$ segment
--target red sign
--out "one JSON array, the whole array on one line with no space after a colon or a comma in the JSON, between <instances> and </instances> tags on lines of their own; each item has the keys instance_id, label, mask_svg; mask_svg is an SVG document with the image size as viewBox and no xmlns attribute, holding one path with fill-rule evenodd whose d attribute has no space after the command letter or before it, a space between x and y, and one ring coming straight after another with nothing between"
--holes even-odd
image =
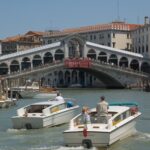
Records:
<instances>
[{"instance_id":1,"label":"red sign","mask_svg":"<svg viewBox=\"0 0 150 150\"><path fill-rule=\"evenodd\" d=\"M91 65L91 60L87 59L69 59L65 60L65 67L70 68L89 68Z\"/></svg>"}]
</instances>

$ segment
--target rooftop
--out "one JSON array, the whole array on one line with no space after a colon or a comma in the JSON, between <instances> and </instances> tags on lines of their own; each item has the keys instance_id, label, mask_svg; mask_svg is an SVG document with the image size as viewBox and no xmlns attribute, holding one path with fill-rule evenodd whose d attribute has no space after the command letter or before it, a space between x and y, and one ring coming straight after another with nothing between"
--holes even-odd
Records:
<instances>
[{"instance_id":1,"label":"rooftop","mask_svg":"<svg viewBox=\"0 0 150 150\"><path fill-rule=\"evenodd\" d=\"M23 35L18 35L10 37L4 38L6 39L1 40L1 42L16 42L22 40L24 38L26 38L34 36L42 36L46 33L45 32L33 31L29 31Z\"/></svg>"},{"instance_id":2,"label":"rooftop","mask_svg":"<svg viewBox=\"0 0 150 150\"><path fill-rule=\"evenodd\" d=\"M130 24L123 22L116 21L118 22L114 22L106 24L100 24L88 26L86 26L75 28L64 29L64 30L57 32L59 31L55 32L56 31L52 32L46 32L46 35L44 36L61 36L70 34L79 33L92 32L96 31L111 30L119 30L128 31L136 29L144 25L136 24Z\"/></svg>"}]
</instances>

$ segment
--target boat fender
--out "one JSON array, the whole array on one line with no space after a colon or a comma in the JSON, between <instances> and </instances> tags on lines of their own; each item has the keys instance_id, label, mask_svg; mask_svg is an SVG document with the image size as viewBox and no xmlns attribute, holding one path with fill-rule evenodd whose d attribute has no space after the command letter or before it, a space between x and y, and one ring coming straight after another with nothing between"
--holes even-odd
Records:
<instances>
[{"instance_id":1,"label":"boat fender","mask_svg":"<svg viewBox=\"0 0 150 150\"><path fill-rule=\"evenodd\" d=\"M28 124L25 124L26 129L32 129L32 125L30 123L26 123Z\"/></svg>"},{"instance_id":2,"label":"boat fender","mask_svg":"<svg viewBox=\"0 0 150 150\"><path fill-rule=\"evenodd\" d=\"M83 136L86 137L87 137L88 134L87 129L88 128L84 128L83 131Z\"/></svg>"},{"instance_id":3,"label":"boat fender","mask_svg":"<svg viewBox=\"0 0 150 150\"><path fill-rule=\"evenodd\" d=\"M82 146L85 148L89 149L93 147L92 142L90 139L84 139L82 142Z\"/></svg>"},{"instance_id":4,"label":"boat fender","mask_svg":"<svg viewBox=\"0 0 150 150\"><path fill-rule=\"evenodd\" d=\"M138 111L138 107L131 107L130 109L131 115L133 115L137 113Z\"/></svg>"},{"instance_id":5,"label":"boat fender","mask_svg":"<svg viewBox=\"0 0 150 150\"><path fill-rule=\"evenodd\" d=\"M73 102L71 101L67 101L67 108L73 107Z\"/></svg>"}]
</instances>

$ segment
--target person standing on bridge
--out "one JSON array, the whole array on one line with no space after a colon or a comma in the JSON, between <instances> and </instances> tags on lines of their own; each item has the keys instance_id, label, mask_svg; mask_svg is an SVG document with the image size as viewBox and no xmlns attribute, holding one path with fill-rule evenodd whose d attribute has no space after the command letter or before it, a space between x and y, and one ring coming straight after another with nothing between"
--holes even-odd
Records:
<instances>
[{"instance_id":1,"label":"person standing on bridge","mask_svg":"<svg viewBox=\"0 0 150 150\"><path fill-rule=\"evenodd\" d=\"M98 103L96 108L97 112L97 121L98 123L102 123L107 124L108 122L108 110L109 106L107 102L106 103L105 98L103 95L100 99L100 102Z\"/></svg>"}]
</instances>

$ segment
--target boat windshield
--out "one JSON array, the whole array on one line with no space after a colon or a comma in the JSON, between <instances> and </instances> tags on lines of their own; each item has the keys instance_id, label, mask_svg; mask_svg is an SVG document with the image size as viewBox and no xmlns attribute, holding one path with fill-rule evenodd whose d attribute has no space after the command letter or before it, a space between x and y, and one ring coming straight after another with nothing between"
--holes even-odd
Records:
<instances>
[{"instance_id":1,"label":"boat windshield","mask_svg":"<svg viewBox=\"0 0 150 150\"><path fill-rule=\"evenodd\" d=\"M97 112L95 111L91 112L90 113L90 119L92 124L98 123L97 120ZM77 125L85 124L84 123L82 114L80 115L74 120L74 124ZM108 113L108 119L109 119L115 115L116 114L118 113L116 112L112 111Z\"/></svg>"}]
</instances>

